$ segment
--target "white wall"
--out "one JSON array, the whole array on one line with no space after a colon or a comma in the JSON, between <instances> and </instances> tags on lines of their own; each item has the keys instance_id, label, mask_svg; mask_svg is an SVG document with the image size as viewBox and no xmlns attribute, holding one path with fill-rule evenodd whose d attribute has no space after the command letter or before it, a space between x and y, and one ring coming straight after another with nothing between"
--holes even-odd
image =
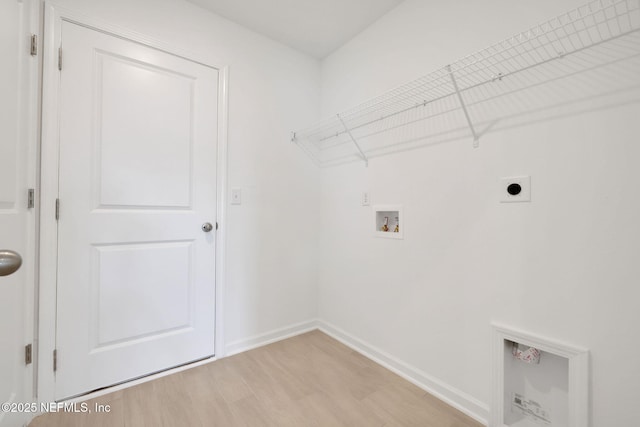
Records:
<instances>
[{"instance_id":1,"label":"white wall","mask_svg":"<svg viewBox=\"0 0 640 427\"><path fill-rule=\"evenodd\" d=\"M635 425L640 368L634 355L640 350L639 286L640 192L636 191L640 106L637 102L601 111L595 110L556 120L545 121L485 135L475 151L470 140L461 140L371 160L368 168L356 163L324 170L322 180L322 223L319 296L320 318L450 387L458 402L472 410L474 401L480 401L479 418L485 418L490 401L491 321L591 349L592 427ZM322 62L322 115L327 117L581 4L573 0L516 1L500 0L483 1L408 0ZM377 239L372 237L370 208L360 206L360 193L368 189L373 204L404 204L405 240ZM532 202L525 204L499 204L496 191L498 177L532 175Z\"/></svg>"},{"instance_id":2,"label":"white wall","mask_svg":"<svg viewBox=\"0 0 640 427\"><path fill-rule=\"evenodd\" d=\"M300 125L317 119L319 100L319 65L317 61L221 18L184 0L56 0L56 4L144 34L187 50L217 58L218 64L230 66L229 96L228 185L242 189L242 205L228 207L227 240L225 319L225 337L227 344L316 317L316 271L317 254L319 171L308 167L308 159L290 141L289 131Z\"/></svg>"}]
</instances>

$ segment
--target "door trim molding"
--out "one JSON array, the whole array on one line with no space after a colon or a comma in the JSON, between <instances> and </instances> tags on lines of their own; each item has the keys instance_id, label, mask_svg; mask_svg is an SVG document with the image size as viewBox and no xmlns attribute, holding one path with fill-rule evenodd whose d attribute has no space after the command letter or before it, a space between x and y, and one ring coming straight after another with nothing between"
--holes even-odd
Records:
<instances>
[{"instance_id":1,"label":"door trim molding","mask_svg":"<svg viewBox=\"0 0 640 427\"><path fill-rule=\"evenodd\" d=\"M52 363L52 355L55 348L56 330L56 291L58 235L55 214L55 200L58 194L59 144L59 125L58 121L60 72L58 68L58 49L60 45L62 22L68 22L138 43L218 70L218 120L216 204L216 220L220 226L216 234L215 333L214 349L216 358L224 357L224 317L223 304L225 291L226 212L228 108L228 84L229 68L208 54L191 52L180 47L72 10L60 7L50 2L46 2L44 8L43 78L41 156L41 191L39 296L37 349L37 391L39 402L54 402L55 378Z\"/></svg>"}]
</instances>

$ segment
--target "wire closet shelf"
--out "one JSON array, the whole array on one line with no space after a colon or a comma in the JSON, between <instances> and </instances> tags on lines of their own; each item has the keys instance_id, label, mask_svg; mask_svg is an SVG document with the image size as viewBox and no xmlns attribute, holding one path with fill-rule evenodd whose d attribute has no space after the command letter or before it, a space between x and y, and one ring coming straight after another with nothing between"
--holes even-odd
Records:
<instances>
[{"instance_id":1,"label":"wire closet shelf","mask_svg":"<svg viewBox=\"0 0 640 427\"><path fill-rule=\"evenodd\" d=\"M632 79L640 85L640 78L636 73L640 68L640 0L600 0L593 1L457 61L440 69L307 128L293 133L292 140L302 148L319 167L331 166L354 161L368 162L370 158L420 147L430 143L470 137L477 148L481 136L499 120L514 111L514 104L523 100L514 97L537 91L539 99L541 87L549 83L560 84L559 90L564 90L571 80L579 81L584 72L602 71L608 67L615 81L622 61L633 61ZM548 104L538 102L528 107L530 111L547 108ZM510 97L511 105L500 105L500 101ZM591 89L581 87L582 96Z\"/></svg>"}]
</instances>

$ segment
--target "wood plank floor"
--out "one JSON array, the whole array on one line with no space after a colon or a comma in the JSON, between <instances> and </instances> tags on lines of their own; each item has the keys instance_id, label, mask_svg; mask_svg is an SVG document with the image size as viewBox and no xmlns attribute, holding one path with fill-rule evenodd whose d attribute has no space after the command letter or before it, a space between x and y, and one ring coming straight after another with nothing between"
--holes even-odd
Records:
<instances>
[{"instance_id":1,"label":"wood plank floor","mask_svg":"<svg viewBox=\"0 0 640 427\"><path fill-rule=\"evenodd\" d=\"M412 384L319 331L308 333L100 397L88 402L91 409L95 403L111 406L111 412L85 414L60 412L41 415L31 423L31 427L58 426L62 427L107 426L111 427L208 426L232 427L237 426L274 426L278 427L329 426L362 427L389 426L451 427L481 427L479 423L443 403Z\"/></svg>"}]
</instances>

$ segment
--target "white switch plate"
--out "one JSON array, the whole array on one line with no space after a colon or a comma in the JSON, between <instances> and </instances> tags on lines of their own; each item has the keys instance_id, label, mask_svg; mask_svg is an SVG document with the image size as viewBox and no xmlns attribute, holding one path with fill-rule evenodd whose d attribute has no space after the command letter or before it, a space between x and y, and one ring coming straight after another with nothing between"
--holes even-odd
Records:
<instances>
[{"instance_id":1,"label":"white switch plate","mask_svg":"<svg viewBox=\"0 0 640 427\"><path fill-rule=\"evenodd\" d=\"M370 204L370 196L368 192L364 192L363 191L361 200L362 206L369 206Z\"/></svg>"},{"instance_id":2,"label":"white switch plate","mask_svg":"<svg viewBox=\"0 0 640 427\"><path fill-rule=\"evenodd\" d=\"M232 188L231 191L231 204L234 205L240 205L242 201L241 193L241 189L239 188Z\"/></svg>"},{"instance_id":3,"label":"white switch plate","mask_svg":"<svg viewBox=\"0 0 640 427\"><path fill-rule=\"evenodd\" d=\"M530 176L516 176L514 177L505 177L500 179L499 186L499 196L501 204L502 203L531 202L531 183ZM517 194L510 194L508 191L509 185L520 185L520 192Z\"/></svg>"}]
</instances>

